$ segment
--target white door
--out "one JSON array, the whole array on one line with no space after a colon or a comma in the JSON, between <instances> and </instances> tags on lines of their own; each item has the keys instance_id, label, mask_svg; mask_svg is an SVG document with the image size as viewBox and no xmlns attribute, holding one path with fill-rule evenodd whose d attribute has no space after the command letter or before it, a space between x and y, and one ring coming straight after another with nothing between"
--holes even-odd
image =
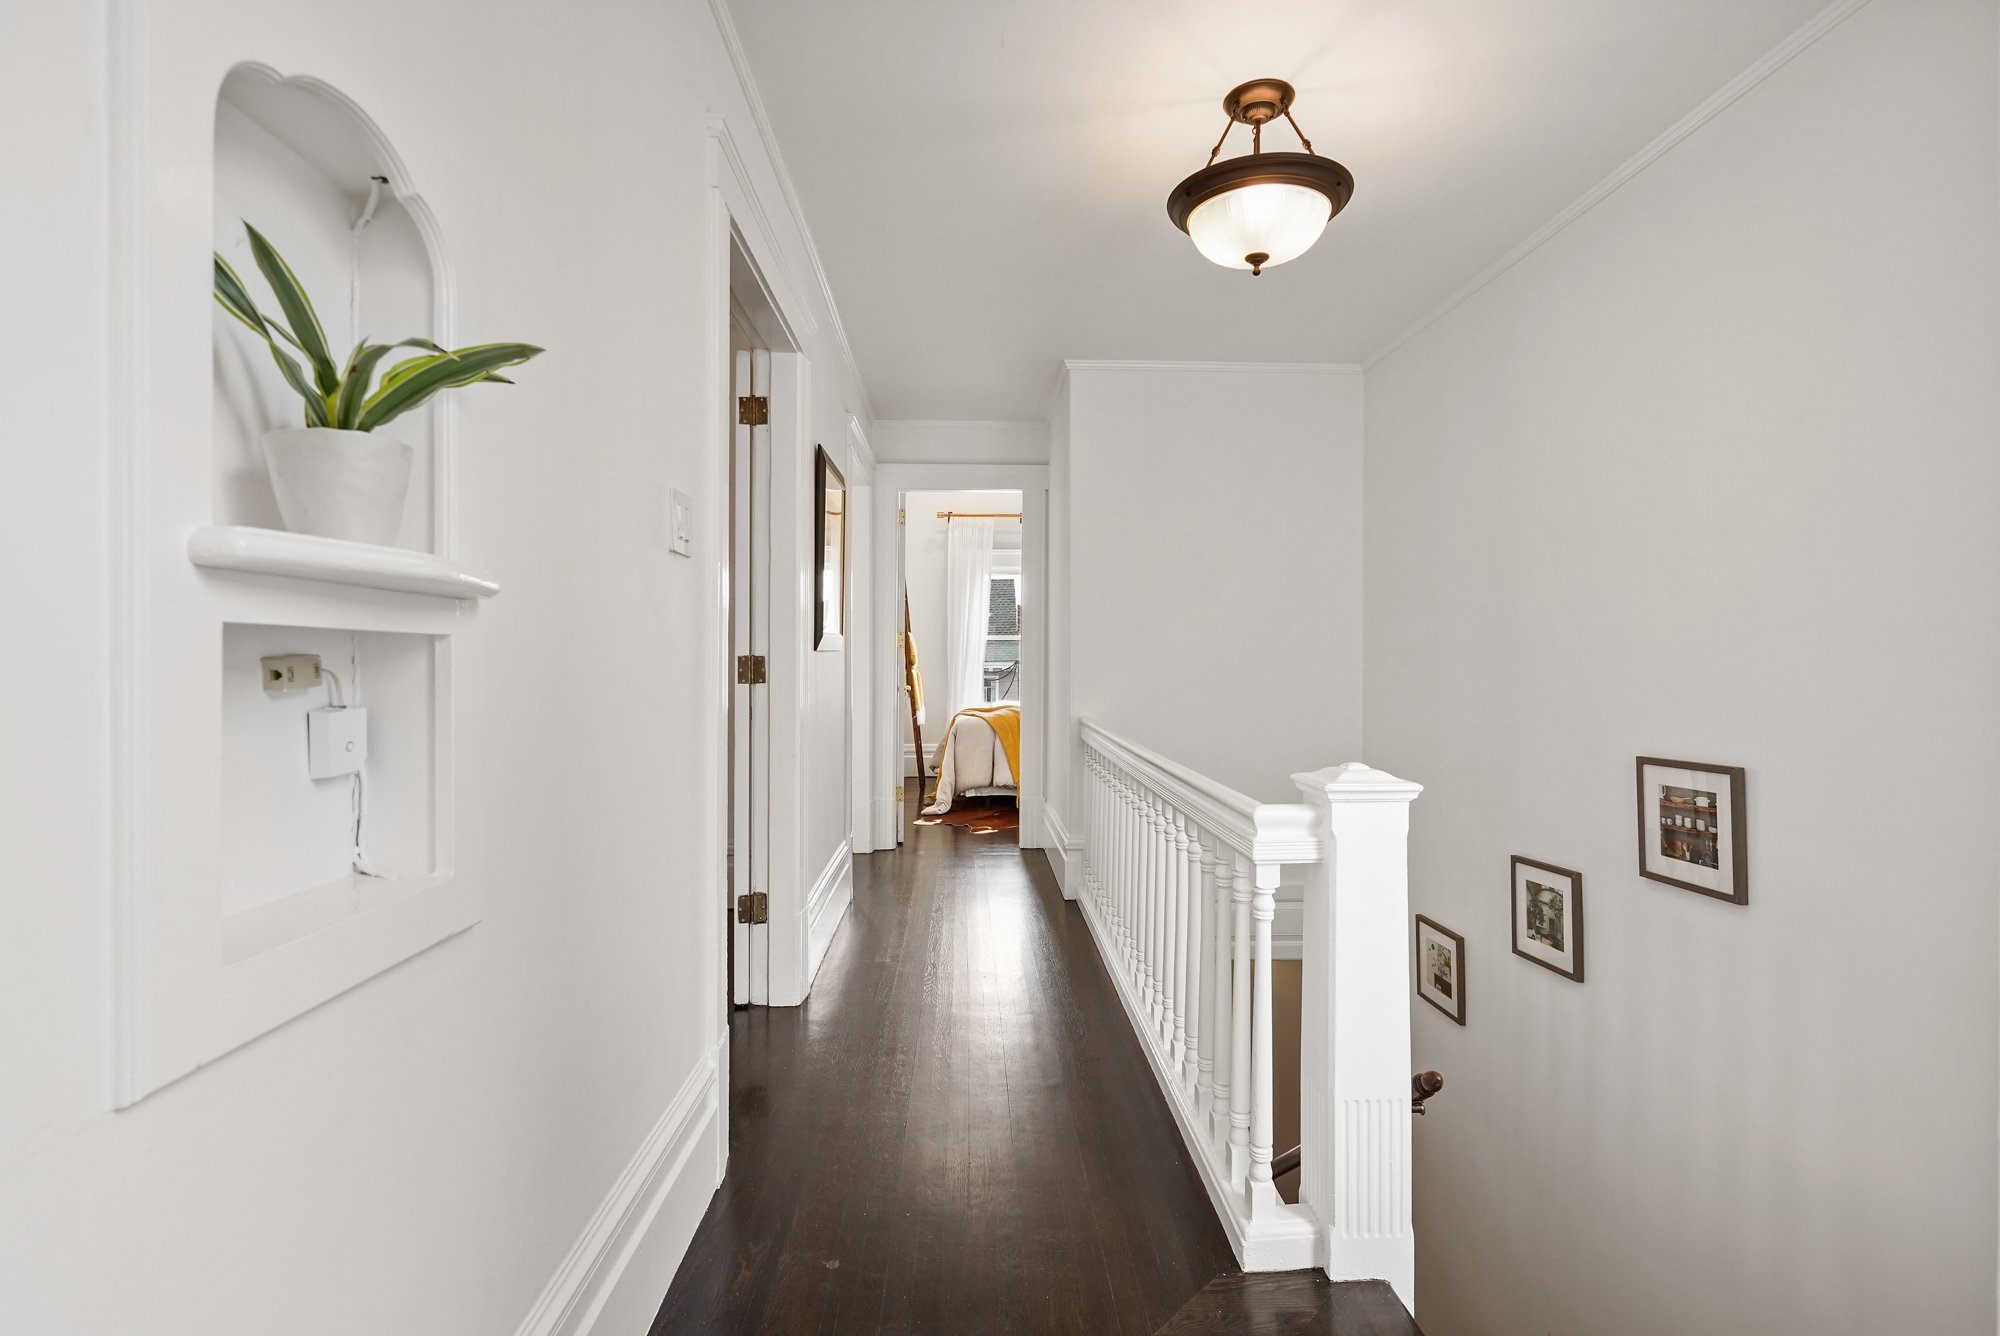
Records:
<instances>
[{"instance_id":1,"label":"white door","mask_svg":"<svg viewBox=\"0 0 2000 1336\"><path fill-rule=\"evenodd\" d=\"M739 1006L769 1002L769 922L755 922L760 906L767 906L769 830L768 781L769 738L768 689L763 683L769 644L769 501L771 477L770 425L745 424L742 405L751 397L768 404L770 371L768 351L735 351L733 381L738 407L732 452L731 642L734 653L731 718L732 744L731 910L733 922L731 999Z\"/></svg>"}]
</instances>

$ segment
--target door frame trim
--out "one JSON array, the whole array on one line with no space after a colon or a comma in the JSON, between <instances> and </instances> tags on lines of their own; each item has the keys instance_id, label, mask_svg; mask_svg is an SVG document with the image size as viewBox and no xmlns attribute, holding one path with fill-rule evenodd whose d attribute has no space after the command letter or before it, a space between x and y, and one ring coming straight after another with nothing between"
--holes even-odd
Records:
<instances>
[{"instance_id":1,"label":"door frame trim","mask_svg":"<svg viewBox=\"0 0 2000 1336\"><path fill-rule=\"evenodd\" d=\"M878 461L875 476L877 501L872 543L876 609L900 608L903 573L898 515L906 492L919 491L1008 490L1021 493L1023 516L1023 590L1026 612L1023 622L1022 703L1023 708L1020 847L1046 848L1049 840L1045 816L1048 713L1047 537L1049 524L1050 470L1046 464L972 463L901 463ZM902 836L902 813L892 797L894 786L903 782L902 659L895 651L894 631L900 631L900 618L879 617L875 620L879 640L873 674L875 693L872 724L877 776L894 776L874 805L874 842L878 849L894 849Z\"/></svg>"}]
</instances>

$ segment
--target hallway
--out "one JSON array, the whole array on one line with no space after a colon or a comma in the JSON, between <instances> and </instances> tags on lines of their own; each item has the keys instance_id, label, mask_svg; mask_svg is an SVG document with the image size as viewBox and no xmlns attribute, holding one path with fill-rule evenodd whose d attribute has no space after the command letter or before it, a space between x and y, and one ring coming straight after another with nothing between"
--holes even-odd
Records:
<instances>
[{"instance_id":1,"label":"hallway","mask_svg":"<svg viewBox=\"0 0 2000 1336\"><path fill-rule=\"evenodd\" d=\"M1337 1329L1354 1336L1414 1332L1392 1297L1374 1324L1382 1296L1312 1276L1242 1277L1078 913L1062 900L1044 856L955 826L914 826L902 851L858 858L854 907L804 1008L738 1011L732 1019L731 1164L653 1327L653 1333L1153 1333L1159 1331L1331 1331L1336 1301L1353 1306Z\"/></svg>"}]
</instances>

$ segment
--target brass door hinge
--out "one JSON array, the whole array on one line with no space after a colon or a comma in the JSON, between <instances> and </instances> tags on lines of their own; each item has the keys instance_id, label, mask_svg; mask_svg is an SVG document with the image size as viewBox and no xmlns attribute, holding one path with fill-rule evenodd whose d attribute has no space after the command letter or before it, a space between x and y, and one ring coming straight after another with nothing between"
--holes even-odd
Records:
<instances>
[{"instance_id":1,"label":"brass door hinge","mask_svg":"<svg viewBox=\"0 0 2000 1336\"><path fill-rule=\"evenodd\" d=\"M764 892L754 892L737 897L737 919L740 924L753 925L768 923L768 894Z\"/></svg>"},{"instance_id":2,"label":"brass door hinge","mask_svg":"<svg viewBox=\"0 0 2000 1336\"><path fill-rule=\"evenodd\" d=\"M767 396L750 395L739 397L739 424L752 426L767 425L769 406Z\"/></svg>"},{"instance_id":3,"label":"brass door hinge","mask_svg":"<svg viewBox=\"0 0 2000 1336\"><path fill-rule=\"evenodd\" d=\"M737 659L737 684L750 685L765 684L767 680L766 659L761 655L740 655Z\"/></svg>"},{"instance_id":4,"label":"brass door hinge","mask_svg":"<svg viewBox=\"0 0 2000 1336\"><path fill-rule=\"evenodd\" d=\"M898 804L902 804L905 800L905 790L903 786L898 786L895 790L895 800Z\"/></svg>"},{"instance_id":5,"label":"brass door hinge","mask_svg":"<svg viewBox=\"0 0 2000 1336\"><path fill-rule=\"evenodd\" d=\"M899 508L898 517L898 524L902 525L906 523L906 510Z\"/></svg>"}]
</instances>

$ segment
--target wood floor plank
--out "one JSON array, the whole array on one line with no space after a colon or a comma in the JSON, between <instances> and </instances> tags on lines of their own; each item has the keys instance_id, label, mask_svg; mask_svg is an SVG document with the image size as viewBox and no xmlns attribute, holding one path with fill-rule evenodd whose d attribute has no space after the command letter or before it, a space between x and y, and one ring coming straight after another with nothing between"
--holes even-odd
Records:
<instances>
[{"instance_id":1,"label":"wood floor plank","mask_svg":"<svg viewBox=\"0 0 2000 1336\"><path fill-rule=\"evenodd\" d=\"M1012 1333L1150 1336L1212 1278L1235 1265L1224 1236L1076 907L1063 901L1044 857L954 826L913 827L902 851L857 858L854 903L804 1007L738 1012L731 1022L731 1156L728 1170L651 1329L653 1333Z\"/></svg>"}]
</instances>

